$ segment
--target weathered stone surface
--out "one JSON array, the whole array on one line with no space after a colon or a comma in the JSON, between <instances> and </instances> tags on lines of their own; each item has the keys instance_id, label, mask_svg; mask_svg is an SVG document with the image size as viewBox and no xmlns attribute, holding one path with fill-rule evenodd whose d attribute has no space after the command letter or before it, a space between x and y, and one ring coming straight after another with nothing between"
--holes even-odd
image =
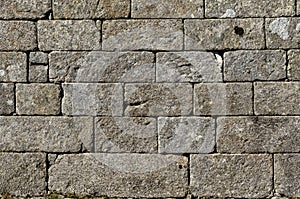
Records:
<instances>
[{"instance_id":1,"label":"weathered stone surface","mask_svg":"<svg viewBox=\"0 0 300 199\"><path fill-rule=\"evenodd\" d=\"M89 115L94 116L98 115L105 116L122 116L123 112L123 88L121 84L92 84L87 83L83 84L63 84L64 96L62 103L62 110L63 114L70 115Z\"/></svg>"},{"instance_id":2,"label":"weathered stone surface","mask_svg":"<svg viewBox=\"0 0 300 199\"><path fill-rule=\"evenodd\" d=\"M102 46L103 50L165 50L182 50L183 46L183 26L181 20L170 19L168 20L158 20L154 19L152 20L116 20L104 21L103 26L103 37Z\"/></svg>"},{"instance_id":3,"label":"weathered stone surface","mask_svg":"<svg viewBox=\"0 0 300 199\"><path fill-rule=\"evenodd\" d=\"M46 65L30 65L29 68L29 81L32 82L47 82L48 78L48 66Z\"/></svg>"},{"instance_id":4,"label":"weathered stone surface","mask_svg":"<svg viewBox=\"0 0 300 199\"><path fill-rule=\"evenodd\" d=\"M275 164L274 167L275 189L278 193L288 197L300 197L300 186L299 182L300 174L300 155L298 154L275 154L274 157Z\"/></svg>"},{"instance_id":5,"label":"weathered stone surface","mask_svg":"<svg viewBox=\"0 0 300 199\"><path fill-rule=\"evenodd\" d=\"M53 117L31 116L24 116L20 117L0 117L0 151L33 152L39 151L52 152L77 152L85 149L91 151L93 131L93 122L92 118L82 117L74 117L70 118L64 117Z\"/></svg>"},{"instance_id":6,"label":"weathered stone surface","mask_svg":"<svg viewBox=\"0 0 300 199\"><path fill-rule=\"evenodd\" d=\"M190 50L213 50L236 49L260 49L264 47L263 19L254 18L252 19L214 19L198 20L188 19L184 21L185 37L185 49Z\"/></svg>"},{"instance_id":7,"label":"weathered stone surface","mask_svg":"<svg viewBox=\"0 0 300 199\"><path fill-rule=\"evenodd\" d=\"M214 119L210 118L192 117L159 117L158 120L159 147L159 152L162 153L209 153L214 151L215 141L215 123Z\"/></svg>"},{"instance_id":8,"label":"weathered stone surface","mask_svg":"<svg viewBox=\"0 0 300 199\"><path fill-rule=\"evenodd\" d=\"M254 107L256 115L295 115L300 114L300 83L294 82L258 82L254 84Z\"/></svg>"},{"instance_id":9,"label":"weathered stone surface","mask_svg":"<svg viewBox=\"0 0 300 199\"><path fill-rule=\"evenodd\" d=\"M208 52L164 52L162 53L157 53L156 56L156 81L159 82L222 82L222 57L216 54Z\"/></svg>"},{"instance_id":10,"label":"weathered stone surface","mask_svg":"<svg viewBox=\"0 0 300 199\"><path fill-rule=\"evenodd\" d=\"M250 115L253 113L252 108L253 103L252 100L253 93L252 92L252 85L249 83L229 83L225 84L209 83L205 83L203 84L196 84L194 91L194 113L197 115Z\"/></svg>"},{"instance_id":11,"label":"weathered stone surface","mask_svg":"<svg viewBox=\"0 0 300 199\"><path fill-rule=\"evenodd\" d=\"M48 64L48 54L43 52L32 52L30 53L30 57L29 59L30 63L37 64Z\"/></svg>"},{"instance_id":12,"label":"weathered stone surface","mask_svg":"<svg viewBox=\"0 0 300 199\"><path fill-rule=\"evenodd\" d=\"M0 193L9 193L18 196L37 195L41 195L46 194L46 158L45 154L37 153L25 153L27 154L21 153L18 154L14 153L0 153L0 167L1 171L0 186Z\"/></svg>"},{"instance_id":13,"label":"weathered stone surface","mask_svg":"<svg viewBox=\"0 0 300 199\"><path fill-rule=\"evenodd\" d=\"M272 156L270 155L257 154L249 155L217 155L190 155L190 173L191 171L190 177L191 193L196 196L217 197L226 197L249 198L263 198L269 196L272 190Z\"/></svg>"},{"instance_id":14,"label":"weathered stone surface","mask_svg":"<svg viewBox=\"0 0 300 199\"><path fill-rule=\"evenodd\" d=\"M26 60L26 55L27 54L18 52L19 53L13 52L1 52L0 55L0 81L5 82L25 82L26 80L26 69L27 65Z\"/></svg>"},{"instance_id":15,"label":"weathered stone surface","mask_svg":"<svg viewBox=\"0 0 300 199\"><path fill-rule=\"evenodd\" d=\"M60 94L61 90L59 85L51 84L16 84L16 110L18 114L25 115L56 115L60 113Z\"/></svg>"},{"instance_id":16,"label":"weathered stone surface","mask_svg":"<svg viewBox=\"0 0 300 199\"><path fill-rule=\"evenodd\" d=\"M152 153L157 152L157 137L156 120L155 118L137 117L98 117L95 122L95 148L96 152L135 152Z\"/></svg>"},{"instance_id":17,"label":"weathered stone surface","mask_svg":"<svg viewBox=\"0 0 300 199\"><path fill-rule=\"evenodd\" d=\"M229 117L227 118L218 118L217 123L217 151L221 153L258 153L267 152L271 153L288 152L300 152L300 131L299 127L300 123L300 117Z\"/></svg>"},{"instance_id":18,"label":"weathered stone surface","mask_svg":"<svg viewBox=\"0 0 300 199\"><path fill-rule=\"evenodd\" d=\"M14 112L15 107L14 98L15 100L14 93L14 84L2 83L0 83L0 113L1 115L5 115L10 114Z\"/></svg>"},{"instance_id":19,"label":"weathered stone surface","mask_svg":"<svg viewBox=\"0 0 300 199\"><path fill-rule=\"evenodd\" d=\"M49 190L53 192L66 193L74 192L80 194L105 195L111 197L182 197L186 194L187 188L187 166L188 162L187 157L171 155L143 154L77 154L73 155L62 155L58 157L54 165L49 168Z\"/></svg>"},{"instance_id":20,"label":"weathered stone surface","mask_svg":"<svg viewBox=\"0 0 300 199\"><path fill-rule=\"evenodd\" d=\"M262 1L252 0L238 0L240 1L232 0L209 0L205 2L205 16L208 18L224 18L247 17L269 17L286 16L295 14L295 4L294 0L266 0Z\"/></svg>"},{"instance_id":21,"label":"weathered stone surface","mask_svg":"<svg viewBox=\"0 0 300 199\"><path fill-rule=\"evenodd\" d=\"M7 19L32 19L41 18L45 17L48 11L50 11L51 7L51 0L4 0L0 2L0 18Z\"/></svg>"},{"instance_id":22,"label":"weathered stone surface","mask_svg":"<svg viewBox=\"0 0 300 199\"><path fill-rule=\"evenodd\" d=\"M123 82L155 82L155 73L154 54L149 52L99 52L95 51L89 52L60 52L58 51L50 53L50 68L49 70L50 80L56 82L64 81L69 82L116 82L114 83Z\"/></svg>"},{"instance_id":23,"label":"weathered stone surface","mask_svg":"<svg viewBox=\"0 0 300 199\"><path fill-rule=\"evenodd\" d=\"M135 18L203 18L203 1L201 0L188 1L172 0L160 0L156 1L142 0L133 0L132 3L132 17Z\"/></svg>"},{"instance_id":24,"label":"weathered stone surface","mask_svg":"<svg viewBox=\"0 0 300 199\"><path fill-rule=\"evenodd\" d=\"M100 30L96 26L95 22L91 20L58 20L50 21L42 20L37 22L39 48L44 51L59 50L95 50L99 49L100 45Z\"/></svg>"},{"instance_id":25,"label":"weathered stone surface","mask_svg":"<svg viewBox=\"0 0 300 199\"><path fill-rule=\"evenodd\" d=\"M288 78L291 80L300 80L300 50L292 50L288 51Z\"/></svg>"},{"instance_id":26,"label":"weathered stone surface","mask_svg":"<svg viewBox=\"0 0 300 199\"><path fill-rule=\"evenodd\" d=\"M166 84L125 84L125 115L130 116L169 116L190 115L192 111L192 85L185 83L170 84L164 83Z\"/></svg>"},{"instance_id":27,"label":"weathered stone surface","mask_svg":"<svg viewBox=\"0 0 300 199\"><path fill-rule=\"evenodd\" d=\"M0 21L0 50L12 50L16 51L18 50L22 51L31 50L35 49L37 47L36 38L36 27L34 22L24 21Z\"/></svg>"},{"instance_id":28,"label":"weathered stone surface","mask_svg":"<svg viewBox=\"0 0 300 199\"><path fill-rule=\"evenodd\" d=\"M286 55L284 51L272 51L268 50L264 51L251 51L245 50L247 51L238 51L226 52L224 55L224 77L225 81L244 81L265 80L277 80L286 78Z\"/></svg>"},{"instance_id":29,"label":"weathered stone surface","mask_svg":"<svg viewBox=\"0 0 300 199\"><path fill-rule=\"evenodd\" d=\"M65 1L57 0L53 0L53 14L55 19L83 19L106 18L125 18L129 16L130 10L130 0L79 0L81 1L75 0L63 0Z\"/></svg>"}]
</instances>

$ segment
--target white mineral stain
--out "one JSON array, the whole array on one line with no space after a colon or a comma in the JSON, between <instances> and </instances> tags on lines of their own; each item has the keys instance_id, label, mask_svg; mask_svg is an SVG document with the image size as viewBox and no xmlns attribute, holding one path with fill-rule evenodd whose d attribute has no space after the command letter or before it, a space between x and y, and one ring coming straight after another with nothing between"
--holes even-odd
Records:
<instances>
[{"instance_id":1,"label":"white mineral stain","mask_svg":"<svg viewBox=\"0 0 300 199\"><path fill-rule=\"evenodd\" d=\"M236 12L235 11L231 9L227 9L224 15L221 16L221 18L232 18L236 16Z\"/></svg>"},{"instance_id":2,"label":"white mineral stain","mask_svg":"<svg viewBox=\"0 0 300 199\"><path fill-rule=\"evenodd\" d=\"M289 37L288 26L289 28L289 20L286 18L277 18L279 19L275 19L272 23L270 23L269 27L272 33L276 34L284 40L287 40Z\"/></svg>"},{"instance_id":3,"label":"white mineral stain","mask_svg":"<svg viewBox=\"0 0 300 199\"><path fill-rule=\"evenodd\" d=\"M0 70L0 77L4 76L5 75L5 71L4 70Z\"/></svg>"},{"instance_id":4,"label":"white mineral stain","mask_svg":"<svg viewBox=\"0 0 300 199\"><path fill-rule=\"evenodd\" d=\"M12 100L8 100L7 103L9 105L13 105L13 101Z\"/></svg>"},{"instance_id":5,"label":"white mineral stain","mask_svg":"<svg viewBox=\"0 0 300 199\"><path fill-rule=\"evenodd\" d=\"M299 31L300 31L300 23L298 23L296 27L296 30Z\"/></svg>"}]
</instances>

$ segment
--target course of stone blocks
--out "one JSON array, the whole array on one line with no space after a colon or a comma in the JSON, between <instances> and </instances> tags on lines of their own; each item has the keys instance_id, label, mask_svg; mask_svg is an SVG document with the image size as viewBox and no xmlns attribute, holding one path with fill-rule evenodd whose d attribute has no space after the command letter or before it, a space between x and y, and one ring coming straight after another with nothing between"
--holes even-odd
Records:
<instances>
[{"instance_id":1,"label":"course of stone blocks","mask_svg":"<svg viewBox=\"0 0 300 199\"><path fill-rule=\"evenodd\" d=\"M97 0L0 0L0 193L3 199L14 198L78 198L82 197L167 198L300 198L300 16L300 0Z\"/></svg>"}]
</instances>

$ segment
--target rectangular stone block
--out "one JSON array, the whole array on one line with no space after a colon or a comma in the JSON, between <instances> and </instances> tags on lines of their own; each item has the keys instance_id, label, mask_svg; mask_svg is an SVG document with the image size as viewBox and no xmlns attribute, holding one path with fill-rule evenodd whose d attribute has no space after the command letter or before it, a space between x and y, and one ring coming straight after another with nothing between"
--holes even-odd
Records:
<instances>
[{"instance_id":1,"label":"rectangular stone block","mask_svg":"<svg viewBox=\"0 0 300 199\"><path fill-rule=\"evenodd\" d=\"M160 0L156 1L142 0L133 0L132 3L132 12L131 16L134 18L203 18L203 12L204 14L203 5L203 1L201 0L188 1L172 0Z\"/></svg>"},{"instance_id":2,"label":"rectangular stone block","mask_svg":"<svg viewBox=\"0 0 300 199\"><path fill-rule=\"evenodd\" d=\"M66 115L78 115L101 116L122 116L123 112L123 89L122 84L88 84L90 83L78 84L72 83L70 84L63 84L64 96L62 103L62 113Z\"/></svg>"},{"instance_id":3,"label":"rectangular stone block","mask_svg":"<svg viewBox=\"0 0 300 199\"><path fill-rule=\"evenodd\" d=\"M47 82L48 80L48 66L46 65L30 65L29 68L29 82Z\"/></svg>"},{"instance_id":4,"label":"rectangular stone block","mask_svg":"<svg viewBox=\"0 0 300 199\"><path fill-rule=\"evenodd\" d=\"M53 0L53 14L55 19L96 19L103 18L107 19L114 18L125 18L129 16L130 10L130 0L83 0L79 1L75 0L63 0L65 1L57 0Z\"/></svg>"},{"instance_id":5,"label":"rectangular stone block","mask_svg":"<svg viewBox=\"0 0 300 199\"><path fill-rule=\"evenodd\" d=\"M48 64L48 53L40 52L31 52L29 58L30 63L35 64Z\"/></svg>"},{"instance_id":6,"label":"rectangular stone block","mask_svg":"<svg viewBox=\"0 0 300 199\"><path fill-rule=\"evenodd\" d=\"M222 57L216 54L208 52L194 52L164 52L156 54L156 82L169 82L171 83L176 82L222 82L222 66L223 62Z\"/></svg>"},{"instance_id":7,"label":"rectangular stone block","mask_svg":"<svg viewBox=\"0 0 300 199\"><path fill-rule=\"evenodd\" d=\"M21 196L25 197L29 195L42 195L46 194L46 155L41 153L0 153L0 165L1 170L0 187L0 193L9 193L15 196Z\"/></svg>"},{"instance_id":8,"label":"rectangular stone block","mask_svg":"<svg viewBox=\"0 0 300 199\"><path fill-rule=\"evenodd\" d=\"M114 20L104 21L103 26L103 37L102 46L103 50L183 50L183 26L181 20L169 19L158 20L156 19L148 20Z\"/></svg>"},{"instance_id":9,"label":"rectangular stone block","mask_svg":"<svg viewBox=\"0 0 300 199\"><path fill-rule=\"evenodd\" d=\"M300 80L300 50L291 50L289 51L288 52L288 69L287 67L288 75L288 79L293 80Z\"/></svg>"},{"instance_id":10,"label":"rectangular stone block","mask_svg":"<svg viewBox=\"0 0 300 199\"><path fill-rule=\"evenodd\" d=\"M23 115L58 115L60 112L60 96L61 90L59 85L51 84L40 84L37 83L33 84L16 84L16 110L18 114Z\"/></svg>"},{"instance_id":11,"label":"rectangular stone block","mask_svg":"<svg viewBox=\"0 0 300 199\"><path fill-rule=\"evenodd\" d=\"M186 83L168 84L169 83L162 84L156 83L158 84L125 84L125 115L134 117L141 116L184 116L192 114L192 85Z\"/></svg>"},{"instance_id":12,"label":"rectangular stone block","mask_svg":"<svg viewBox=\"0 0 300 199\"><path fill-rule=\"evenodd\" d=\"M95 22L91 20L41 20L37 22L38 34L39 49L43 51L60 50L98 50L100 47L100 29L97 28Z\"/></svg>"},{"instance_id":13,"label":"rectangular stone block","mask_svg":"<svg viewBox=\"0 0 300 199\"><path fill-rule=\"evenodd\" d=\"M219 197L254 198L264 198L270 196L272 189L272 178L273 174L272 169L272 156L268 154L226 155L200 155L192 154L190 157L190 180L191 192L194 196Z\"/></svg>"},{"instance_id":14,"label":"rectangular stone block","mask_svg":"<svg viewBox=\"0 0 300 199\"><path fill-rule=\"evenodd\" d=\"M143 197L155 198L160 197L182 197L186 195L188 182L187 175L187 170L188 160L185 156L149 154L95 154L72 154L59 156L49 170L49 191L61 193L65 194L74 192L81 195L104 195L110 197L132 197L136 198ZM72 187L67 185L72 183Z\"/></svg>"},{"instance_id":15,"label":"rectangular stone block","mask_svg":"<svg viewBox=\"0 0 300 199\"><path fill-rule=\"evenodd\" d=\"M268 50L260 51L244 50L246 51L236 51L226 52L224 55L224 81L244 81L267 80L278 80L286 78L286 55L285 51L272 51Z\"/></svg>"},{"instance_id":16,"label":"rectangular stone block","mask_svg":"<svg viewBox=\"0 0 300 199\"><path fill-rule=\"evenodd\" d=\"M26 51L35 49L37 47L36 36L36 26L34 22L26 21L1 21L0 19L0 44L1 42L0 50L15 51Z\"/></svg>"},{"instance_id":17,"label":"rectangular stone block","mask_svg":"<svg viewBox=\"0 0 300 199\"><path fill-rule=\"evenodd\" d=\"M198 19L188 19L184 21L185 37L185 50L216 50L239 49L262 49L264 45L263 19L256 18L248 19L205 19L204 20Z\"/></svg>"},{"instance_id":18,"label":"rectangular stone block","mask_svg":"<svg viewBox=\"0 0 300 199\"><path fill-rule=\"evenodd\" d=\"M24 116L20 117L0 117L0 151L29 152L35 152L39 151L48 152L78 152L82 150L86 150L91 151L92 146L93 126L93 122L92 118L82 117L52 117L30 116Z\"/></svg>"},{"instance_id":19,"label":"rectangular stone block","mask_svg":"<svg viewBox=\"0 0 300 199\"><path fill-rule=\"evenodd\" d=\"M14 112L15 110L15 99L14 84L8 83L0 83L0 115L8 115Z\"/></svg>"},{"instance_id":20,"label":"rectangular stone block","mask_svg":"<svg viewBox=\"0 0 300 199\"><path fill-rule=\"evenodd\" d=\"M218 118L217 123L217 151L220 153L233 153L237 154L242 153L262 153L266 152L269 153L292 152L300 152L300 127L299 129L300 121L300 117L278 117L238 117Z\"/></svg>"},{"instance_id":21,"label":"rectangular stone block","mask_svg":"<svg viewBox=\"0 0 300 199\"><path fill-rule=\"evenodd\" d=\"M197 117L158 117L158 130L159 140L158 138L159 146L159 153L177 153L181 154L188 153L210 153L214 151L215 143L215 120L211 118Z\"/></svg>"},{"instance_id":22,"label":"rectangular stone block","mask_svg":"<svg viewBox=\"0 0 300 199\"><path fill-rule=\"evenodd\" d=\"M195 115L249 115L253 114L253 104L252 99L253 95L252 90L252 83L228 83L224 84L220 83L204 83L202 84L195 84L194 91L194 111Z\"/></svg>"},{"instance_id":23,"label":"rectangular stone block","mask_svg":"<svg viewBox=\"0 0 300 199\"><path fill-rule=\"evenodd\" d=\"M25 53L17 52L1 52L0 55L0 81L3 82L26 82L27 66L27 57Z\"/></svg>"},{"instance_id":24,"label":"rectangular stone block","mask_svg":"<svg viewBox=\"0 0 300 199\"><path fill-rule=\"evenodd\" d=\"M274 157L274 163L275 161L274 169L274 173L275 189L277 193L283 195L287 197L292 198L300 197L300 185L299 181L300 175L300 155L298 154L275 154Z\"/></svg>"},{"instance_id":25,"label":"rectangular stone block","mask_svg":"<svg viewBox=\"0 0 300 199\"><path fill-rule=\"evenodd\" d=\"M103 82L117 83L122 82L155 82L155 73L154 54L149 52L101 52L97 51L87 52L61 52L58 51L50 53L50 70L49 68L50 81L59 82L96 82L94 83Z\"/></svg>"},{"instance_id":26,"label":"rectangular stone block","mask_svg":"<svg viewBox=\"0 0 300 199\"><path fill-rule=\"evenodd\" d=\"M256 115L296 115L300 114L300 83L296 82L258 82L254 84L254 107Z\"/></svg>"},{"instance_id":27,"label":"rectangular stone block","mask_svg":"<svg viewBox=\"0 0 300 199\"><path fill-rule=\"evenodd\" d=\"M286 16L290 16L295 14L295 4L294 0L265 0L261 1L253 0L238 0L240 1L232 0L221 1L219 0L209 0L205 2L205 14L206 18L224 18L247 17L271 17Z\"/></svg>"}]
</instances>

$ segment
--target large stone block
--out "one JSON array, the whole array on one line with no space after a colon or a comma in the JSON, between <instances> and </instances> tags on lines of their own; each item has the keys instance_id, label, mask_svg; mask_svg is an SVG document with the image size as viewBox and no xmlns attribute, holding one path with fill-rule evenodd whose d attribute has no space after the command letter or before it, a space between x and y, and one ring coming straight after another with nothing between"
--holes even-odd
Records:
<instances>
[{"instance_id":1,"label":"large stone block","mask_svg":"<svg viewBox=\"0 0 300 199\"><path fill-rule=\"evenodd\" d=\"M288 78L291 80L300 80L300 50L292 50L288 51Z\"/></svg>"},{"instance_id":2,"label":"large stone block","mask_svg":"<svg viewBox=\"0 0 300 199\"><path fill-rule=\"evenodd\" d=\"M15 109L15 99L14 84L9 83L0 83L0 115L7 115L13 113Z\"/></svg>"},{"instance_id":3,"label":"large stone block","mask_svg":"<svg viewBox=\"0 0 300 199\"><path fill-rule=\"evenodd\" d=\"M27 64L27 60L26 55L25 53L17 52L1 52L0 55L0 81L5 82L26 82L26 78L27 70L26 71Z\"/></svg>"}]
</instances>

